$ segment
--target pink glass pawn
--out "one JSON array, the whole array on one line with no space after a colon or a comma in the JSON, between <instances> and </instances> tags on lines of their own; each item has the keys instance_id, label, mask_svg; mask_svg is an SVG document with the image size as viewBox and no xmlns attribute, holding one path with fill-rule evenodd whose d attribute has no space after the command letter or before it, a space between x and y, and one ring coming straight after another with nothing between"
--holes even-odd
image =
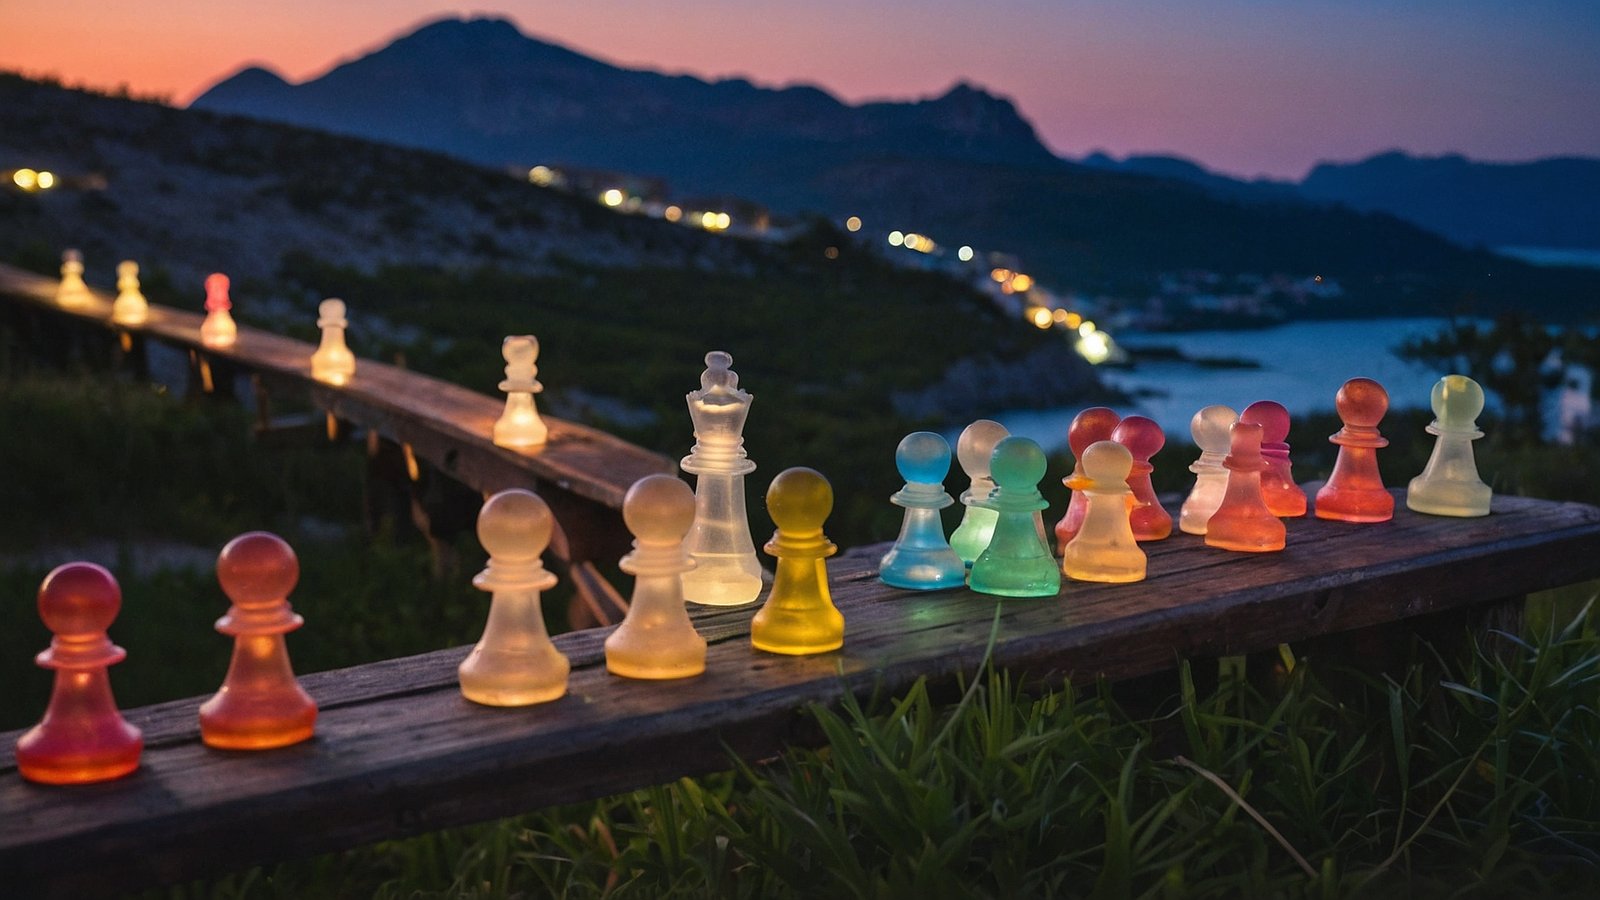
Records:
<instances>
[{"instance_id":1,"label":"pink glass pawn","mask_svg":"<svg viewBox=\"0 0 1600 900\"><path fill-rule=\"evenodd\" d=\"M1132 466L1132 458L1125 446L1107 439L1090 445L1080 457L1084 481L1079 489L1085 494L1088 509L1081 528L1063 550L1062 573L1076 580L1109 583L1126 583L1144 580L1148 560L1134 537L1127 512L1130 489L1126 482Z\"/></svg>"},{"instance_id":2,"label":"pink glass pawn","mask_svg":"<svg viewBox=\"0 0 1600 900\"><path fill-rule=\"evenodd\" d=\"M1291 425L1288 410L1277 401L1263 400L1251 404L1240 414L1240 421L1262 425L1261 453L1267 464L1261 474L1262 492L1269 509L1278 517L1301 517L1307 512L1307 500L1305 492L1294 480L1291 472L1290 447L1286 440Z\"/></svg>"},{"instance_id":3,"label":"pink glass pawn","mask_svg":"<svg viewBox=\"0 0 1600 900\"><path fill-rule=\"evenodd\" d=\"M1149 418L1135 415L1122 419L1111 434L1111 438L1127 447L1133 459L1132 472L1127 480L1137 505L1129 514L1136 539L1142 541L1162 540L1168 537L1172 530L1172 517L1163 507L1155 494L1150 477L1155 467L1148 460L1164 446L1165 436L1159 425Z\"/></svg>"},{"instance_id":4,"label":"pink glass pawn","mask_svg":"<svg viewBox=\"0 0 1600 900\"><path fill-rule=\"evenodd\" d=\"M1395 498L1384 488L1377 464L1376 450L1389 444L1376 427L1387 411L1389 399L1385 389L1376 381L1366 378L1354 378L1346 382L1336 394L1336 409L1344 424L1340 431L1330 437L1331 442L1340 446L1332 474L1315 497L1315 515L1320 518L1361 523L1383 522L1392 519Z\"/></svg>"},{"instance_id":5,"label":"pink glass pawn","mask_svg":"<svg viewBox=\"0 0 1600 900\"><path fill-rule=\"evenodd\" d=\"M207 315L200 327L200 341L205 347L220 348L230 347L236 342L237 326L231 316L230 281L227 275L213 272L205 281Z\"/></svg>"},{"instance_id":6,"label":"pink glass pawn","mask_svg":"<svg viewBox=\"0 0 1600 900\"><path fill-rule=\"evenodd\" d=\"M1197 476L1195 485L1181 507L1178 527L1185 533L1200 535L1206 534L1207 522L1222 501L1228 483L1228 470L1223 464L1230 447L1230 429L1238 419L1238 414L1230 407L1218 404L1201 408L1191 419L1190 427L1193 441L1203 452L1188 469Z\"/></svg>"},{"instance_id":7,"label":"pink glass pawn","mask_svg":"<svg viewBox=\"0 0 1600 900\"><path fill-rule=\"evenodd\" d=\"M1097 442L1111 439L1112 433L1121 420L1119 414L1107 407L1092 407L1082 411L1075 416L1068 428L1068 445L1076 461L1072 472L1062 482L1072 491L1066 512L1053 529L1059 546L1064 548L1073 538L1081 526L1087 511L1087 499L1080 494L1088 480L1082 469L1082 458L1088 447Z\"/></svg>"},{"instance_id":8,"label":"pink glass pawn","mask_svg":"<svg viewBox=\"0 0 1600 900\"><path fill-rule=\"evenodd\" d=\"M1286 526L1269 509L1262 494L1261 474L1267 467L1261 448L1262 425L1240 421L1231 428L1231 451L1223 463L1229 471L1227 488L1222 503L1208 521L1205 542L1209 546L1244 552L1267 552L1281 550L1286 546Z\"/></svg>"},{"instance_id":9,"label":"pink glass pawn","mask_svg":"<svg viewBox=\"0 0 1600 900\"><path fill-rule=\"evenodd\" d=\"M111 780L133 772L138 766L143 745L141 732L123 719L115 704L106 668L126 658L125 650L111 643L106 631L117 615L121 601L120 588L108 570L90 563L76 562L59 566L44 579L38 594L38 609L45 626L55 634L50 647L37 655L36 662L40 667L56 670L50 701L42 720L15 743L18 772L27 780L50 784L75 784Z\"/></svg>"}]
</instances>

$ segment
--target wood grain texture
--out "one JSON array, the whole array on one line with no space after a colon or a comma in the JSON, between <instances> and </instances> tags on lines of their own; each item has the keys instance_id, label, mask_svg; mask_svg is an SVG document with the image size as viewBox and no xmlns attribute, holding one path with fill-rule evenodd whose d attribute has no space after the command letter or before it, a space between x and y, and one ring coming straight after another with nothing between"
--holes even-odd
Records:
<instances>
[{"instance_id":1,"label":"wood grain texture","mask_svg":"<svg viewBox=\"0 0 1600 900\"><path fill-rule=\"evenodd\" d=\"M848 626L843 649L803 659L759 653L748 645L748 623L756 608L694 608L695 623L710 643L706 675L681 682L634 682L608 675L603 663L604 628L558 636L573 665L569 695L550 704L509 710L479 707L461 698L454 673L465 647L304 677L323 710L315 739L297 747L255 754L211 751L197 741L196 699L135 710L128 717L146 729L149 743L142 769L119 782L66 789L30 785L16 775L10 753L15 733L0 738L0 871L35 894L77 896L331 850L597 796L728 766L728 752L758 759L816 737L801 712L808 703L834 703L847 692L900 691L921 676L943 686L979 666L992 627L996 662L1045 680L1129 677L1169 669L1177 659L1256 652L1293 641L1457 610L1464 618L1475 604L1600 576L1600 508L1518 498L1495 498L1493 516L1464 520L1421 516L1400 506L1392 523L1352 525L1309 518L1289 521L1288 545L1282 553L1257 555L1220 552L1183 533L1150 546L1149 579L1129 586L1069 582L1056 598L1002 601L963 589L921 594L890 588L875 578L882 547L864 548L829 563L834 595Z\"/></svg>"}]
</instances>

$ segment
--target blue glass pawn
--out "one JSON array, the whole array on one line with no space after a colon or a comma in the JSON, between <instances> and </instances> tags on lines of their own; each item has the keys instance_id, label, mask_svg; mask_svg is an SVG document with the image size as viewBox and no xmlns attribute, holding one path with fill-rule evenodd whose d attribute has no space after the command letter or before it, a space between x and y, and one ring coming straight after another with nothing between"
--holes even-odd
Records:
<instances>
[{"instance_id":1,"label":"blue glass pawn","mask_svg":"<svg viewBox=\"0 0 1600 900\"><path fill-rule=\"evenodd\" d=\"M997 512L998 518L990 544L972 565L970 584L974 591L1006 597L1053 597L1060 591L1062 572L1035 523L1037 512L1049 506L1036 487L1046 472L1046 458L1038 444L1024 437L1010 436L997 443L991 459L991 475L997 486L982 505Z\"/></svg>"},{"instance_id":2,"label":"blue glass pawn","mask_svg":"<svg viewBox=\"0 0 1600 900\"><path fill-rule=\"evenodd\" d=\"M951 452L948 442L938 434L924 431L907 435L898 445L894 462L906 482L904 487L889 499L906 510L899 538L880 562L880 579L889 585L914 590L936 590L963 586L966 575L965 564L946 539L939 510L956 502L943 488L943 481L950 468Z\"/></svg>"}]
</instances>

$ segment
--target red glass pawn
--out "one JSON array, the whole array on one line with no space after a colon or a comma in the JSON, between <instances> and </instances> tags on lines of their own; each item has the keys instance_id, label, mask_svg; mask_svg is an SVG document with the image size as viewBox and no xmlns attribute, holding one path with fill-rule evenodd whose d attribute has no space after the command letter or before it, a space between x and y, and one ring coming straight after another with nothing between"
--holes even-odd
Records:
<instances>
[{"instance_id":1,"label":"red glass pawn","mask_svg":"<svg viewBox=\"0 0 1600 900\"><path fill-rule=\"evenodd\" d=\"M1384 487L1377 465L1376 450L1390 443L1379 433L1377 426L1387 411L1389 400L1385 389L1376 381L1366 378L1353 378L1346 382L1336 394L1336 409L1343 423L1341 430L1330 437L1330 442L1341 445L1334 468L1328 480L1315 496L1315 515L1320 518L1362 523L1389 521L1393 516L1394 498Z\"/></svg>"},{"instance_id":2,"label":"red glass pawn","mask_svg":"<svg viewBox=\"0 0 1600 900\"><path fill-rule=\"evenodd\" d=\"M1111 439L1112 432L1121 420L1120 415L1107 407L1092 407L1079 412L1068 426L1068 444L1076 461L1072 472L1062 481L1071 491L1069 505L1062 519L1055 525L1054 530L1059 546L1063 548L1080 530L1088 508L1087 499L1083 493L1089 482L1082 470L1082 458L1088 447L1094 443Z\"/></svg>"},{"instance_id":3,"label":"red glass pawn","mask_svg":"<svg viewBox=\"0 0 1600 900\"><path fill-rule=\"evenodd\" d=\"M111 642L106 631L119 612L122 593L109 571L93 563L75 562L56 567L42 582L38 595L38 609L43 622L55 635L50 647L36 656L38 666L56 670L52 694L43 719L16 742L16 759L19 773L28 780L50 784L72 784L105 781L123 776L137 769L143 745L141 732L122 718L114 701L106 668L126 658L125 651Z\"/></svg>"},{"instance_id":4,"label":"red glass pawn","mask_svg":"<svg viewBox=\"0 0 1600 900\"><path fill-rule=\"evenodd\" d=\"M1149 418L1135 415L1122 419L1112 432L1111 439L1126 446L1134 460L1128 483L1138 504L1130 511L1130 522L1137 541L1165 540L1172 532L1172 517L1163 507L1154 492L1150 477L1154 467L1148 460L1164 446L1165 436L1159 425Z\"/></svg>"},{"instance_id":5,"label":"red glass pawn","mask_svg":"<svg viewBox=\"0 0 1600 900\"><path fill-rule=\"evenodd\" d=\"M1263 400L1250 404L1241 414L1239 421L1258 424L1262 427L1261 454L1267 464L1260 476L1263 495L1268 508L1278 517L1299 517L1307 513L1307 498L1303 489L1294 481L1291 471L1290 446L1286 441L1290 426L1289 413L1283 405L1275 401Z\"/></svg>"},{"instance_id":6,"label":"red glass pawn","mask_svg":"<svg viewBox=\"0 0 1600 900\"><path fill-rule=\"evenodd\" d=\"M293 551L281 538L266 532L251 532L231 540L218 556L217 573L219 583L233 605L216 623L217 631L236 638L232 661L220 691L200 707L201 738L207 745L227 749L266 749L296 743L312 737L317 710L314 700L297 684L282 635L303 625L303 618L293 612L286 598L299 579L299 564Z\"/></svg>"},{"instance_id":7,"label":"red glass pawn","mask_svg":"<svg viewBox=\"0 0 1600 900\"><path fill-rule=\"evenodd\" d=\"M1262 488L1262 474L1270 465L1263 456L1262 443L1263 427L1258 423L1238 422L1231 427L1231 451L1222 463L1229 471L1227 487L1221 505L1207 522L1205 544L1224 549L1247 552L1267 552L1281 550L1286 546L1286 527L1266 504Z\"/></svg>"}]
</instances>

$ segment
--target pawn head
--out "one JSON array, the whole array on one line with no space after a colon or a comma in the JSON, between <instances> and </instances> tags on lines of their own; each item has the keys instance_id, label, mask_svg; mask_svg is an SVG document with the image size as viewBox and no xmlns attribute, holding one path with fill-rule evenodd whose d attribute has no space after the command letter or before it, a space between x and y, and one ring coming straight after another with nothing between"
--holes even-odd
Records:
<instances>
[{"instance_id":1,"label":"pawn head","mask_svg":"<svg viewBox=\"0 0 1600 900\"><path fill-rule=\"evenodd\" d=\"M1122 419L1112 432L1109 438L1126 446L1136 461L1147 461L1164 446L1165 439L1164 432L1155 421L1146 417L1135 415Z\"/></svg>"},{"instance_id":2,"label":"pawn head","mask_svg":"<svg viewBox=\"0 0 1600 900\"><path fill-rule=\"evenodd\" d=\"M1119 485L1124 485L1131 472L1132 456L1126 447L1116 441L1102 440L1094 443L1084 450L1082 457L1083 474L1090 480L1092 487L1103 489Z\"/></svg>"},{"instance_id":3,"label":"pawn head","mask_svg":"<svg viewBox=\"0 0 1600 900\"><path fill-rule=\"evenodd\" d=\"M823 475L809 468L795 467L784 470L771 482L765 497L768 513L780 532L817 532L832 510L834 500L831 485Z\"/></svg>"},{"instance_id":4,"label":"pawn head","mask_svg":"<svg viewBox=\"0 0 1600 900\"><path fill-rule=\"evenodd\" d=\"M329 298L322 301L319 305L319 320L342 321L346 318L346 306L343 300L333 298Z\"/></svg>"},{"instance_id":5,"label":"pawn head","mask_svg":"<svg viewBox=\"0 0 1600 900\"><path fill-rule=\"evenodd\" d=\"M492 558L508 562L534 560L541 556L550 542L554 523L549 507L541 497L526 489L512 488L495 494L481 507L477 520L477 533L480 543Z\"/></svg>"},{"instance_id":6,"label":"pawn head","mask_svg":"<svg viewBox=\"0 0 1600 900\"><path fill-rule=\"evenodd\" d=\"M537 338L533 335L505 336L502 345L502 356L508 364L514 366L521 366L532 365L536 360L539 347Z\"/></svg>"},{"instance_id":7,"label":"pawn head","mask_svg":"<svg viewBox=\"0 0 1600 900\"><path fill-rule=\"evenodd\" d=\"M995 446L1010 433L1001 423L986 419L979 419L967 426L958 438L956 449L957 457L963 470L971 478L987 477L990 473L990 462Z\"/></svg>"},{"instance_id":8,"label":"pawn head","mask_svg":"<svg viewBox=\"0 0 1600 900\"><path fill-rule=\"evenodd\" d=\"M693 491L687 483L671 475L653 474L636 481L627 491L623 501L622 512L626 527L643 543L669 543L681 541L693 523L695 515L695 499Z\"/></svg>"},{"instance_id":9,"label":"pawn head","mask_svg":"<svg viewBox=\"0 0 1600 900\"><path fill-rule=\"evenodd\" d=\"M1461 430L1475 428L1476 420L1485 405L1484 391L1477 382L1465 375L1453 374L1441 378L1433 387L1431 393L1431 403L1436 419L1441 427Z\"/></svg>"},{"instance_id":10,"label":"pawn head","mask_svg":"<svg viewBox=\"0 0 1600 900\"><path fill-rule=\"evenodd\" d=\"M138 262L131 260L124 260L119 263L117 267L117 271L119 279L125 279L137 277L139 270Z\"/></svg>"},{"instance_id":11,"label":"pawn head","mask_svg":"<svg viewBox=\"0 0 1600 900\"><path fill-rule=\"evenodd\" d=\"M70 248L63 251L62 256L63 263L81 265L83 259L81 250Z\"/></svg>"},{"instance_id":12,"label":"pawn head","mask_svg":"<svg viewBox=\"0 0 1600 900\"><path fill-rule=\"evenodd\" d=\"M1232 408L1225 405L1218 404L1204 407L1195 413L1191 420L1190 427L1194 443L1203 451L1214 453L1227 453L1229 446L1229 430L1240 417Z\"/></svg>"},{"instance_id":13,"label":"pawn head","mask_svg":"<svg viewBox=\"0 0 1600 900\"><path fill-rule=\"evenodd\" d=\"M1230 467L1243 468L1257 468L1262 459L1261 451L1263 428L1260 424L1241 421L1232 426L1228 460Z\"/></svg>"},{"instance_id":14,"label":"pawn head","mask_svg":"<svg viewBox=\"0 0 1600 900\"><path fill-rule=\"evenodd\" d=\"M1388 393L1378 382L1369 378L1359 377L1348 380L1337 393L1335 400L1337 413L1346 425L1369 428L1375 428L1386 413L1389 403Z\"/></svg>"},{"instance_id":15,"label":"pawn head","mask_svg":"<svg viewBox=\"0 0 1600 900\"><path fill-rule=\"evenodd\" d=\"M923 431L907 435L897 446L895 459L898 472L908 483L941 484L949 469L951 454L949 444L940 434Z\"/></svg>"},{"instance_id":16,"label":"pawn head","mask_svg":"<svg viewBox=\"0 0 1600 900\"><path fill-rule=\"evenodd\" d=\"M206 277L204 284L206 293L205 309L210 310L225 310L231 308L231 302L229 297L230 283L229 277L222 273L214 273Z\"/></svg>"},{"instance_id":17,"label":"pawn head","mask_svg":"<svg viewBox=\"0 0 1600 900\"><path fill-rule=\"evenodd\" d=\"M1258 424L1262 429L1261 439L1263 443L1283 443L1287 438L1290 427L1290 417L1286 408L1280 403L1270 400L1261 400L1248 405L1240 416L1240 421Z\"/></svg>"},{"instance_id":18,"label":"pawn head","mask_svg":"<svg viewBox=\"0 0 1600 900\"><path fill-rule=\"evenodd\" d=\"M1077 414L1069 425L1068 434L1068 443L1074 457L1080 459L1091 444L1108 439L1121 420L1119 414L1106 407L1090 407Z\"/></svg>"},{"instance_id":19,"label":"pawn head","mask_svg":"<svg viewBox=\"0 0 1600 900\"><path fill-rule=\"evenodd\" d=\"M236 605L247 606L273 604L284 600L294 588L299 576L298 560L293 550L283 539L269 532L259 531L240 535L229 542L218 555L217 576L223 591Z\"/></svg>"},{"instance_id":20,"label":"pawn head","mask_svg":"<svg viewBox=\"0 0 1600 900\"><path fill-rule=\"evenodd\" d=\"M1046 471L1046 457L1039 445L1027 437L1011 436L1003 439L996 445L990 461L991 476L999 487L1014 489L1036 488Z\"/></svg>"},{"instance_id":21,"label":"pawn head","mask_svg":"<svg viewBox=\"0 0 1600 900\"><path fill-rule=\"evenodd\" d=\"M41 584L38 594L38 610L44 624L53 634L70 637L89 636L105 632L115 619L120 609L121 595L119 585L109 571L98 565L86 562L72 562L57 567L48 574Z\"/></svg>"}]
</instances>

